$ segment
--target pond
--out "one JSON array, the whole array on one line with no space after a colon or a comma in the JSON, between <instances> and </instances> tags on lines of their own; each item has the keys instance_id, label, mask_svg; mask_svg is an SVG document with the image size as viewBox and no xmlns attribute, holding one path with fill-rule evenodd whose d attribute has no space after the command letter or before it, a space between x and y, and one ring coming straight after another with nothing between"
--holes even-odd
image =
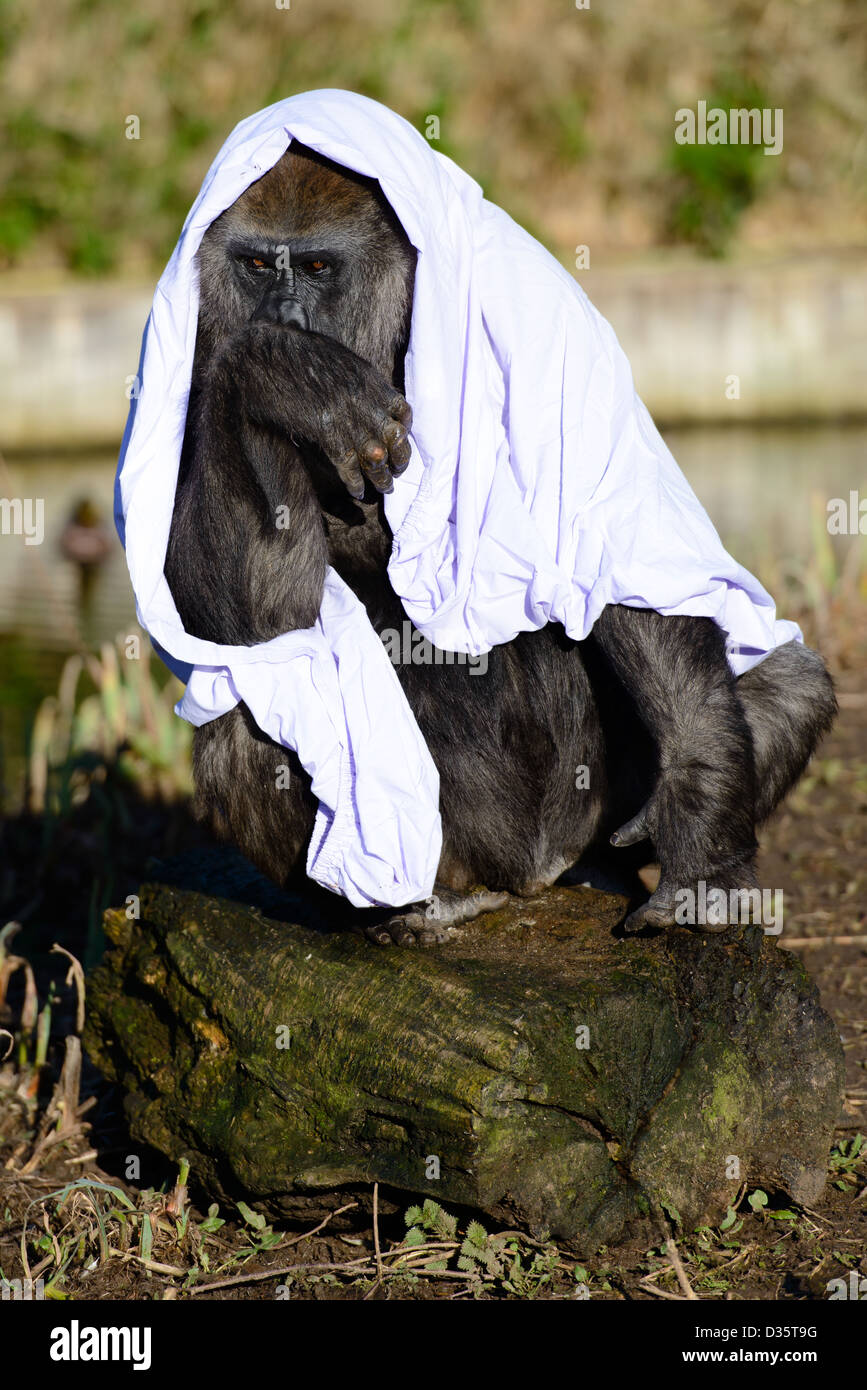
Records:
<instances>
[{"instance_id":1,"label":"pond","mask_svg":"<svg viewBox=\"0 0 867 1390\"><path fill-rule=\"evenodd\" d=\"M0 702L7 789L17 774L29 727L40 699L54 690L66 654L135 629L135 612L125 562L112 522L114 456L73 456L46 458L32 456L0 460L0 496L44 498L44 543L27 546L21 536L0 538ZM847 498L853 488L865 495L866 425L670 430L666 440L730 550L748 567L761 570L763 556L783 556L795 567L811 555L813 532L831 497ZM63 552L75 543L67 526L77 506L88 503L92 521L99 517L106 542L105 558L98 568L85 570Z\"/></svg>"}]
</instances>

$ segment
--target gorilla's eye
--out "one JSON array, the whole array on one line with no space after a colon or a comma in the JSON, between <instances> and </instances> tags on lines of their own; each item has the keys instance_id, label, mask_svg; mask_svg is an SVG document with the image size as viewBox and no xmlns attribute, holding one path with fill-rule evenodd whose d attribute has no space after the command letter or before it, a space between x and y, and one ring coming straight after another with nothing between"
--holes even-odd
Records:
<instances>
[{"instance_id":1,"label":"gorilla's eye","mask_svg":"<svg viewBox=\"0 0 867 1390\"><path fill-rule=\"evenodd\" d=\"M272 271L274 267L268 264L263 258L256 256L243 256L239 258L248 270L259 275Z\"/></svg>"},{"instance_id":2,"label":"gorilla's eye","mask_svg":"<svg viewBox=\"0 0 867 1390\"><path fill-rule=\"evenodd\" d=\"M316 275L320 273L328 268L328 263L322 260L314 260L302 263L302 268L309 273Z\"/></svg>"}]
</instances>

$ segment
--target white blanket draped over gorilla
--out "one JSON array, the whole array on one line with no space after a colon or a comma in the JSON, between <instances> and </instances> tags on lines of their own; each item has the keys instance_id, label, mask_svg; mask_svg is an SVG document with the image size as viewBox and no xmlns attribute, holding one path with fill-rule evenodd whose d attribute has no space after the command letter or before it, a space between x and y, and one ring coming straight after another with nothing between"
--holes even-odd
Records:
<instances>
[{"instance_id":1,"label":"white blanket draped over gorilla","mask_svg":"<svg viewBox=\"0 0 867 1390\"><path fill-rule=\"evenodd\" d=\"M358 905L404 905L430 895L441 850L438 775L389 659L357 598L330 569L316 626L251 647L223 646L191 637L183 628L163 572L183 437L197 326L198 288L194 257L207 226L282 157L292 138L379 183L418 253L410 342L405 365L406 395L413 409L411 463L383 504L394 539L388 574L410 620L438 648L475 655L555 620L576 640L586 637L605 604L617 603L712 618L726 631L731 668L739 675L781 643L801 636L795 624L777 621L771 596L726 551L635 392L629 366L612 330L573 279L545 249L484 197L479 186L400 117L369 99L341 90L323 90L283 100L239 123L212 164L156 292L143 340L137 399L133 400L117 470L116 517L136 597L138 618L167 664L188 683L177 713L199 726L244 702L265 734L298 753L320 804L306 862L309 876Z\"/></svg>"}]
</instances>

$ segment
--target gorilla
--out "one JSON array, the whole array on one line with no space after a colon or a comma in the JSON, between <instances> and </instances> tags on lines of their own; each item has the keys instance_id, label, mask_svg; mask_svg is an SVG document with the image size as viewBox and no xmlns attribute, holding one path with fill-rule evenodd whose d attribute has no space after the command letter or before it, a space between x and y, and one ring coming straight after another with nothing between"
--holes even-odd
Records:
<instances>
[{"instance_id":1,"label":"gorilla","mask_svg":"<svg viewBox=\"0 0 867 1390\"><path fill-rule=\"evenodd\" d=\"M190 400L164 575L188 633L221 644L253 645L316 622L329 563L362 601L377 633L407 621L386 574L392 539L381 502L410 460L411 405L404 399L403 361L409 338L416 253L378 185L294 142L281 159L209 226L198 253L200 304ZM449 927L503 904L508 894L535 895L580 860L597 859L606 844L639 846L660 864L659 886L627 919L626 930L673 925L677 890L705 884L728 892L755 887L756 830L800 776L837 707L821 656L791 641L736 680L727 662L724 632L711 620L610 605L580 643L554 623L491 650L482 680L465 664L399 665L398 677L440 775L443 845L435 889L436 916L419 904L362 912L367 936L384 945L444 940ZM194 769L198 808L267 875L283 886L301 877L317 804L298 758L262 734L243 703L195 732ZM278 790L274 769L289 761L291 786ZM275 527L276 508L289 507L287 529ZM588 786L574 774L588 768Z\"/></svg>"}]
</instances>

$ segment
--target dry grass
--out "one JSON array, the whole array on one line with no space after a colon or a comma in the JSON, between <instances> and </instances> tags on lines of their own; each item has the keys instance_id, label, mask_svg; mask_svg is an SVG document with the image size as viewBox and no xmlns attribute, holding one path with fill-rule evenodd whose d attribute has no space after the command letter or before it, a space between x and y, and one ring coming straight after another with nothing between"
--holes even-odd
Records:
<instances>
[{"instance_id":1,"label":"dry grass","mask_svg":"<svg viewBox=\"0 0 867 1390\"><path fill-rule=\"evenodd\" d=\"M166 257L211 158L236 121L278 98L315 87L348 87L382 100L421 128L431 114L441 120L440 146L480 179L487 191L570 260L576 243L589 243L595 254L645 249L694 229L699 246L722 248L731 216L736 247L817 247L862 242L867 225L864 191L867 14L856 0L742 0L726 7L674 0L663 6L620 0L578 11L566 0L367 0L364 5L332 0L280 10L259 0L199 0L193 5L144 0L132 10L108 0L59 0L49 8L9 0L0 18L6 114L0 152L0 183L7 190L0 235L7 257L44 269L54 261L87 271L154 265ZM692 171L677 167L673 114L682 105L752 95L785 113L785 150L780 158L748 158L733 168L714 160ZM126 140L124 122L130 114L140 117L140 140Z\"/></svg>"}]
</instances>

